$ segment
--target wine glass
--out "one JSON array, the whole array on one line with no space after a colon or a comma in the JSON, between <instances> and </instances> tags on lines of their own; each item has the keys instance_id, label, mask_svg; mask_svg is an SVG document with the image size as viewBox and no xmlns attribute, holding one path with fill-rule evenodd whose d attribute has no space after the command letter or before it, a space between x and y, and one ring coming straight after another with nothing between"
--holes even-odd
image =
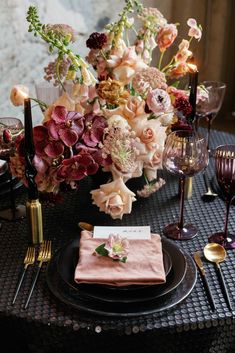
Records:
<instances>
[{"instance_id":1,"label":"wine glass","mask_svg":"<svg viewBox=\"0 0 235 353\"><path fill-rule=\"evenodd\" d=\"M219 232L214 234L209 237L209 242L214 242L219 243L228 249L235 248L235 235L228 233L228 223L230 207L233 200L235 196L235 145L220 145L215 150L215 168L217 181L222 192L225 200L226 206L226 214L225 219L224 228L223 232Z\"/></svg>"},{"instance_id":2,"label":"wine glass","mask_svg":"<svg viewBox=\"0 0 235 353\"><path fill-rule=\"evenodd\" d=\"M209 158L205 138L201 137L196 133L192 131L179 130L170 133L167 137L162 160L163 167L172 174L180 177L180 215L178 223L171 223L164 227L163 232L166 237L176 240L187 240L192 238L197 235L197 228L191 224L185 224L183 219L185 192L185 181L187 177L191 177L203 170L207 167Z\"/></svg>"},{"instance_id":3,"label":"wine glass","mask_svg":"<svg viewBox=\"0 0 235 353\"><path fill-rule=\"evenodd\" d=\"M46 109L46 106L51 104L58 99L61 94L61 90L59 86L55 86L47 81L43 80L45 81L37 81L35 84L36 96L39 104L42 111L43 113Z\"/></svg>"},{"instance_id":4,"label":"wine glass","mask_svg":"<svg viewBox=\"0 0 235 353\"><path fill-rule=\"evenodd\" d=\"M225 94L226 88L226 84L222 82L216 81L203 81L201 84L205 89L207 91L208 97L207 99L199 101L196 107L196 124L195 129L197 130L198 126L198 122L200 118L205 118L207 123L207 133L208 131L207 140L207 147L209 151L210 149L210 135L212 123L221 108Z\"/></svg>"},{"instance_id":5,"label":"wine glass","mask_svg":"<svg viewBox=\"0 0 235 353\"><path fill-rule=\"evenodd\" d=\"M23 125L20 119L11 117L2 117L0 120L0 158L6 161L9 165L10 157L14 155L15 149L15 142L17 138L23 131ZM11 204L10 208L0 211L0 218L11 221L19 219L25 217L26 210L24 205L16 205L15 202L14 185L14 181L12 175L9 170L10 201L10 205ZM8 166L8 170L10 169Z\"/></svg>"}]
</instances>

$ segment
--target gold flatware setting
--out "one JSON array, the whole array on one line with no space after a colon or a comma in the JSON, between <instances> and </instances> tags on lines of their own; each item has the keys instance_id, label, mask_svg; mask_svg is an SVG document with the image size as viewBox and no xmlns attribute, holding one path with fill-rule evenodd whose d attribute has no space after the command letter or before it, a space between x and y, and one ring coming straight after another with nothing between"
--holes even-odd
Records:
<instances>
[{"instance_id":1,"label":"gold flatware setting","mask_svg":"<svg viewBox=\"0 0 235 353\"><path fill-rule=\"evenodd\" d=\"M27 309L28 305L35 287L37 281L39 276L40 271L44 262L49 262L51 258L51 241L47 240L45 240L41 245L40 247L39 254L37 259L38 265L37 271L33 280L29 294L25 304L24 309Z\"/></svg>"},{"instance_id":2,"label":"gold flatware setting","mask_svg":"<svg viewBox=\"0 0 235 353\"><path fill-rule=\"evenodd\" d=\"M29 265L33 265L35 261L35 248L33 247L28 247L25 255L24 262L24 269L22 273L21 277L17 286L17 287L14 298L12 302L12 304L14 304L16 300L20 289L24 279L27 269Z\"/></svg>"},{"instance_id":3,"label":"gold flatware setting","mask_svg":"<svg viewBox=\"0 0 235 353\"><path fill-rule=\"evenodd\" d=\"M208 282L206 276L205 267L204 269L203 263L201 257L201 253L200 251L196 251L193 255L195 263L196 263L200 271L202 279L206 292L208 296L208 299L210 303L212 310L214 311L216 308L213 295L212 293Z\"/></svg>"},{"instance_id":4,"label":"gold flatware setting","mask_svg":"<svg viewBox=\"0 0 235 353\"><path fill-rule=\"evenodd\" d=\"M227 287L224 278L220 265L225 259L227 254L225 248L219 244L215 243L208 243L204 248L204 255L207 260L215 264L217 272L222 289L223 289L225 298L227 302L227 304L230 310L233 310Z\"/></svg>"}]
</instances>

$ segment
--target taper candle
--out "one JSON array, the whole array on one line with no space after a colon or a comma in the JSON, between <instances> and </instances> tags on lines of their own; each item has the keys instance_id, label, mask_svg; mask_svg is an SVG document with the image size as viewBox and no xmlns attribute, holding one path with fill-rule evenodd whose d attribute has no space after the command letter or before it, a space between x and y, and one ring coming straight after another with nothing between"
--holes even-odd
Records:
<instances>
[{"instance_id":1,"label":"taper candle","mask_svg":"<svg viewBox=\"0 0 235 353\"><path fill-rule=\"evenodd\" d=\"M192 124L195 118L196 112L197 93L198 77L198 73L197 66L193 64L188 64L189 68L189 84L190 90L189 101L192 107L192 111L189 116L188 119L189 119Z\"/></svg>"},{"instance_id":2,"label":"taper candle","mask_svg":"<svg viewBox=\"0 0 235 353\"><path fill-rule=\"evenodd\" d=\"M30 98L26 98L24 101L24 113L25 135L25 160L26 164L25 169L25 174L28 184L28 200L26 203L26 211L30 230L31 240L32 244L37 244L43 242L43 228L42 213L41 204L38 198L38 191L37 186L34 180L35 176L37 175L37 171L33 165L33 160L35 153L34 143L33 138L33 129Z\"/></svg>"},{"instance_id":3,"label":"taper candle","mask_svg":"<svg viewBox=\"0 0 235 353\"><path fill-rule=\"evenodd\" d=\"M30 159L33 159L35 152L33 138L33 127L32 120L31 105L30 98L26 98L24 101L24 119L25 139L25 151L30 157Z\"/></svg>"}]
</instances>

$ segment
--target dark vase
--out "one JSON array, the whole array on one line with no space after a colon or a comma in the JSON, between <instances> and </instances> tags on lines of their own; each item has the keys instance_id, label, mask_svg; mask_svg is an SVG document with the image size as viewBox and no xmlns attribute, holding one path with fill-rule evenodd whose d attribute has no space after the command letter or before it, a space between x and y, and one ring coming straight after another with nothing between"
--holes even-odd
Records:
<instances>
[{"instance_id":1,"label":"dark vase","mask_svg":"<svg viewBox=\"0 0 235 353\"><path fill-rule=\"evenodd\" d=\"M106 184L110 181L112 181L112 174L109 172L104 172L101 167L100 167L98 171L94 175L90 175L90 177L92 181L92 188L99 188L101 184Z\"/></svg>"}]
</instances>

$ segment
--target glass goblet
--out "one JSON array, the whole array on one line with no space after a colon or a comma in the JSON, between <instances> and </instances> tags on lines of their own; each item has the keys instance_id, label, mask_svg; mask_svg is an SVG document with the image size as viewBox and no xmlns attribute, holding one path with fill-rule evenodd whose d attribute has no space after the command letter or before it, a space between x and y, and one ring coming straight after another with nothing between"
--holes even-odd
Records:
<instances>
[{"instance_id":1,"label":"glass goblet","mask_svg":"<svg viewBox=\"0 0 235 353\"><path fill-rule=\"evenodd\" d=\"M50 105L55 101L58 99L61 94L61 91L59 86L55 86L51 83L48 82L44 80L45 81L37 81L35 84L36 96L39 103L40 107L43 113L45 111L46 107L45 105ZM44 102L44 106L43 104Z\"/></svg>"},{"instance_id":2,"label":"glass goblet","mask_svg":"<svg viewBox=\"0 0 235 353\"><path fill-rule=\"evenodd\" d=\"M23 125L20 119L11 117L2 117L0 120L0 158L6 161L9 166L10 157L14 155L15 149L15 142L17 138L23 131ZM11 204L10 208L0 211L0 218L10 221L16 220L25 217L26 210L24 205L16 205L15 200L14 185L14 181L10 172L10 168L8 166L9 176L10 198L10 204Z\"/></svg>"},{"instance_id":3,"label":"glass goblet","mask_svg":"<svg viewBox=\"0 0 235 353\"><path fill-rule=\"evenodd\" d=\"M217 181L222 192L225 200L226 206L226 212L225 219L224 228L223 232L219 232L214 234L209 237L209 242L214 242L219 243L228 249L235 248L235 235L228 233L228 224L230 207L233 200L235 196L235 145L220 145L215 150L215 168Z\"/></svg>"},{"instance_id":4,"label":"glass goblet","mask_svg":"<svg viewBox=\"0 0 235 353\"><path fill-rule=\"evenodd\" d=\"M192 131L179 130L173 132L168 135L163 153L163 157L162 162L165 169L172 174L180 177L180 215L178 223L171 223L164 227L163 232L166 237L176 240L187 240L197 236L197 229L193 224L184 224L184 215L185 183L186 177L191 177L205 169L207 167L209 158L205 139Z\"/></svg>"},{"instance_id":5,"label":"glass goblet","mask_svg":"<svg viewBox=\"0 0 235 353\"><path fill-rule=\"evenodd\" d=\"M220 110L224 99L226 88L226 84L222 82L216 81L204 81L200 84L204 87L208 94L208 98L203 101L201 101L197 104L196 109L196 129L197 131L198 121L201 118L205 118L207 123L207 133L208 131L207 140L207 147L209 151L210 149L210 135L212 123Z\"/></svg>"}]
</instances>

